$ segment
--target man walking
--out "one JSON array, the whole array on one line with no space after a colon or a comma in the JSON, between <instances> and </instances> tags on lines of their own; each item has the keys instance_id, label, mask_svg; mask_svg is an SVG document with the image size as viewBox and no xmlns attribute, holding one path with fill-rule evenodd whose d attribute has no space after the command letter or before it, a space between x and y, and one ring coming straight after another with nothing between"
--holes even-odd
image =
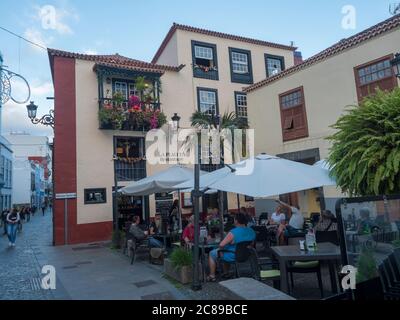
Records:
<instances>
[{"instance_id":1,"label":"man walking","mask_svg":"<svg viewBox=\"0 0 400 320\"><path fill-rule=\"evenodd\" d=\"M43 217L45 215L46 205L44 202L42 205L42 211Z\"/></svg>"}]
</instances>

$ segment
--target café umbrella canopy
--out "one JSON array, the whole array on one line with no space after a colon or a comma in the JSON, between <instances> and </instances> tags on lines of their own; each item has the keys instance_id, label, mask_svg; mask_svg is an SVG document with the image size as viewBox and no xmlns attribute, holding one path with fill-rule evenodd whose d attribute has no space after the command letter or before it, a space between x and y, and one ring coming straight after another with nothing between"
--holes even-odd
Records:
<instances>
[{"instance_id":1,"label":"caf\u00e9 umbrella canopy","mask_svg":"<svg viewBox=\"0 0 400 320\"><path fill-rule=\"evenodd\" d=\"M329 176L329 171L317 166L313 166L265 154L261 154L255 157L245 160L233 165L234 172L230 171L224 176L209 185L208 187L217 190L241 194L257 198L262 198L326 186L335 185L335 181ZM213 173L217 174L218 170Z\"/></svg>"},{"instance_id":2,"label":"caf\u00e9 umbrella canopy","mask_svg":"<svg viewBox=\"0 0 400 320\"><path fill-rule=\"evenodd\" d=\"M168 168L153 175L132 183L121 189L120 192L125 195L145 196L150 195L155 193L168 192L178 189L173 187L178 184L186 181L192 178L194 174L193 169L180 165L175 165Z\"/></svg>"},{"instance_id":3,"label":"caf\u00e9 umbrella canopy","mask_svg":"<svg viewBox=\"0 0 400 320\"><path fill-rule=\"evenodd\" d=\"M209 186L230 173L232 171L228 167L224 167L220 169L209 173L205 173L200 175L200 190L202 190L212 189L213 188L209 188ZM191 177L192 178L182 183L178 184L174 186L175 190L182 190L186 192L191 192L194 188L194 179L195 178Z\"/></svg>"}]
</instances>

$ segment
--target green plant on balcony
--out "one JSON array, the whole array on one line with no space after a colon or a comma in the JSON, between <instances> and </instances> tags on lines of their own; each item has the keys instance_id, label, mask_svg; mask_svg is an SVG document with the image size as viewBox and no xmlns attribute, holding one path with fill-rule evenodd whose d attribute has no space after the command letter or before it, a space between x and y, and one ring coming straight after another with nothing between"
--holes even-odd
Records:
<instances>
[{"instance_id":1,"label":"green plant on balcony","mask_svg":"<svg viewBox=\"0 0 400 320\"><path fill-rule=\"evenodd\" d=\"M104 125L105 124L111 124L114 128L118 130L122 129L123 124L126 119L125 111L123 105L123 96L119 93L115 93L112 101L107 102L103 104L102 108L100 108L98 115L100 123Z\"/></svg>"}]
</instances>

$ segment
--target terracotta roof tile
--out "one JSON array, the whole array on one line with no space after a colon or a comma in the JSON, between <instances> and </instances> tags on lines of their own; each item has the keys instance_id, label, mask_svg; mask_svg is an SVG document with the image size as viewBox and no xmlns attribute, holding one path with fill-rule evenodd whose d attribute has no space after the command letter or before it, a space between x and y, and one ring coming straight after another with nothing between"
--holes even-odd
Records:
<instances>
[{"instance_id":1,"label":"terracotta roof tile","mask_svg":"<svg viewBox=\"0 0 400 320\"><path fill-rule=\"evenodd\" d=\"M104 55L92 55L70 52L60 50L52 49L48 49L48 53L50 58L56 56L79 59L84 60L92 61L99 65L105 65L111 67L123 68L131 70L135 70L151 72L162 73L166 71L180 71L183 67L183 65L179 66L169 66L150 63L126 57L118 54Z\"/></svg>"},{"instance_id":2,"label":"terracotta roof tile","mask_svg":"<svg viewBox=\"0 0 400 320\"><path fill-rule=\"evenodd\" d=\"M276 81L286 76L290 75L335 55L339 54L345 50L349 49L362 43L394 29L400 27L400 14L398 14L351 37L342 40L330 47L313 56L301 63L285 70L276 75L256 83L244 89L245 92L250 92L264 86Z\"/></svg>"},{"instance_id":3,"label":"terracotta roof tile","mask_svg":"<svg viewBox=\"0 0 400 320\"><path fill-rule=\"evenodd\" d=\"M296 47L260 40L239 36L208 30L180 24L174 23L167 34L152 60L152 63L155 63L161 55L168 43L177 29L201 34L232 40L238 41L245 42L258 45L265 46L282 49L293 51L297 49Z\"/></svg>"}]
</instances>

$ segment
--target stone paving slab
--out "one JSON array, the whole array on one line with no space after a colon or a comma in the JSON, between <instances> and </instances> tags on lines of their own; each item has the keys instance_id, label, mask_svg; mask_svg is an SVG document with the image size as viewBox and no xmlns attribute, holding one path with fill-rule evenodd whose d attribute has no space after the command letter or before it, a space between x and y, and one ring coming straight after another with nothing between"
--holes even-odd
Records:
<instances>
[{"instance_id":1,"label":"stone paving slab","mask_svg":"<svg viewBox=\"0 0 400 320\"><path fill-rule=\"evenodd\" d=\"M155 299L160 300L167 299L188 299L185 295L174 287L174 285L164 278L160 269L151 267L147 262L138 261L131 265L129 258L122 255L120 251L112 250L107 243L88 244L56 247L52 246L52 238L51 212L47 212L45 216L39 215L32 217L30 222L23 225L23 231L17 237L17 247L8 249L8 240L6 236L0 237L0 299L5 300L21 299L26 300L42 300L63 299L89 300L118 299L122 300L137 299ZM56 290L43 290L40 285L42 276L41 269L43 265L53 265L56 270Z\"/></svg>"}]
</instances>

